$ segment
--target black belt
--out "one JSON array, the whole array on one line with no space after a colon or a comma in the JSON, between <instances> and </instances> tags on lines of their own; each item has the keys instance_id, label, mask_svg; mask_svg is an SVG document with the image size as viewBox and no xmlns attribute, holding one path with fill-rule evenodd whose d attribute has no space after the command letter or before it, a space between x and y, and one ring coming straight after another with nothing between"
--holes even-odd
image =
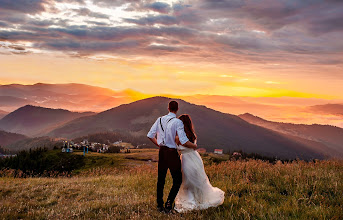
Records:
<instances>
[{"instance_id":1,"label":"black belt","mask_svg":"<svg viewBox=\"0 0 343 220\"><path fill-rule=\"evenodd\" d=\"M166 146L162 145L159 147L166 148L172 150L178 150L175 148L170 148Z\"/></svg>"}]
</instances>

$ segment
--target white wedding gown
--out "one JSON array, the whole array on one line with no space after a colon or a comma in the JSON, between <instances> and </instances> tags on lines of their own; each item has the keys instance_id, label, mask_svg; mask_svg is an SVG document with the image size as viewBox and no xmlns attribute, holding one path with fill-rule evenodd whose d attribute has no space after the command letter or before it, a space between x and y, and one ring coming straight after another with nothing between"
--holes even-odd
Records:
<instances>
[{"instance_id":1,"label":"white wedding gown","mask_svg":"<svg viewBox=\"0 0 343 220\"><path fill-rule=\"evenodd\" d=\"M205 172L203 162L201 157L198 152L192 149L181 146L178 146L178 150L182 151L181 152L182 172L182 184L178 193L175 200L175 210L179 212L184 212L193 210L197 210L206 209L210 207L215 207L221 205L224 201L224 191L216 187L212 186Z\"/></svg>"}]
</instances>

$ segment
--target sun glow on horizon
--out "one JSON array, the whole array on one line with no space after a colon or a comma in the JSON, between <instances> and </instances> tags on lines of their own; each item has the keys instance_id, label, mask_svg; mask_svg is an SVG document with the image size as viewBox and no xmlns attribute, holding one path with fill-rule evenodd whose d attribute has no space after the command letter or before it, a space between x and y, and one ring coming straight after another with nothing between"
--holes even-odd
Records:
<instances>
[{"instance_id":1,"label":"sun glow on horizon","mask_svg":"<svg viewBox=\"0 0 343 220\"><path fill-rule=\"evenodd\" d=\"M267 1L243 3L239 0L235 4L224 2L163 0L157 2L145 1L72 1L35 1L25 7L15 1L0 6L0 84L16 83L33 84L38 82L51 83L79 83L119 90L132 89L139 92L139 97L168 94L179 96L199 94L210 95L258 97L287 97L331 99L343 99L342 58L341 30L332 24L328 24L326 18L340 18L339 8L343 6L335 2L310 4L294 3L291 10L286 3L271 4ZM275 17L275 11L285 12L285 16ZM324 16L318 18L318 11Z\"/></svg>"}]
</instances>

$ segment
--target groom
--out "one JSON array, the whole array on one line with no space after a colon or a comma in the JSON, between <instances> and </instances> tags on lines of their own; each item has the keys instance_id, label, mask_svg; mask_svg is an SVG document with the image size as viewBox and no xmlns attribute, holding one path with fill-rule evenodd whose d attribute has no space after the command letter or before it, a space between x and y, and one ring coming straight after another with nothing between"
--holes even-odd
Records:
<instances>
[{"instance_id":1,"label":"groom","mask_svg":"<svg viewBox=\"0 0 343 220\"><path fill-rule=\"evenodd\" d=\"M176 118L176 114L178 110L178 103L175 101L170 101L168 106L169 114L158 118L153 125L147 135L147 136L155 145L159 147L158 175L157 190L157 207L160 212L164 211L168 213L172 210L174 200L179 190L182 180L181 163L179 155L176 148L175 137L177 133L180 141L183 146L196 149L197 145L190 142L186 135L184 130L184 126L182 121ZM167 171L169 169L173 179L173 185L171 189L167 200L163 208L163 193Z\"/></svg>"}]
</instances>

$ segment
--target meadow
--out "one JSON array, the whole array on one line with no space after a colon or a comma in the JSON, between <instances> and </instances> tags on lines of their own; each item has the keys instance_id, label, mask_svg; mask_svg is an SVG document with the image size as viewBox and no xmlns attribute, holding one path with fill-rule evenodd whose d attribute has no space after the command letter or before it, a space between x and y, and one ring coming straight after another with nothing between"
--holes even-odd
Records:
<instances>
[{"instance_id":1,"label":"meadow","mask_svg":"<svg viewBox=\"0 0 343 220\"><path fill-rule=\"evenodd\" d=\"M271 163L253 159L243 160L232 160L226 155L220 156L209 154L203 154L205 168L212 185L220 188L225 191L225 200L223 205L205 210L179 214L163 214L156 211L155 196L157 173L157 150L146 149L142 150L133 150L129 153L111 154L90 153L85 155L85 164L82 168L74 170L72 174L66 177L43 177L15 178L8 174L0 178L0 213L1 219L343 219L343 161L334 160L309 162L301 161ZM171 178L169 173L166 183L165 196L171 185ZM81 151L74 153L82 155Z\"/></svg>"}]
</instances>

